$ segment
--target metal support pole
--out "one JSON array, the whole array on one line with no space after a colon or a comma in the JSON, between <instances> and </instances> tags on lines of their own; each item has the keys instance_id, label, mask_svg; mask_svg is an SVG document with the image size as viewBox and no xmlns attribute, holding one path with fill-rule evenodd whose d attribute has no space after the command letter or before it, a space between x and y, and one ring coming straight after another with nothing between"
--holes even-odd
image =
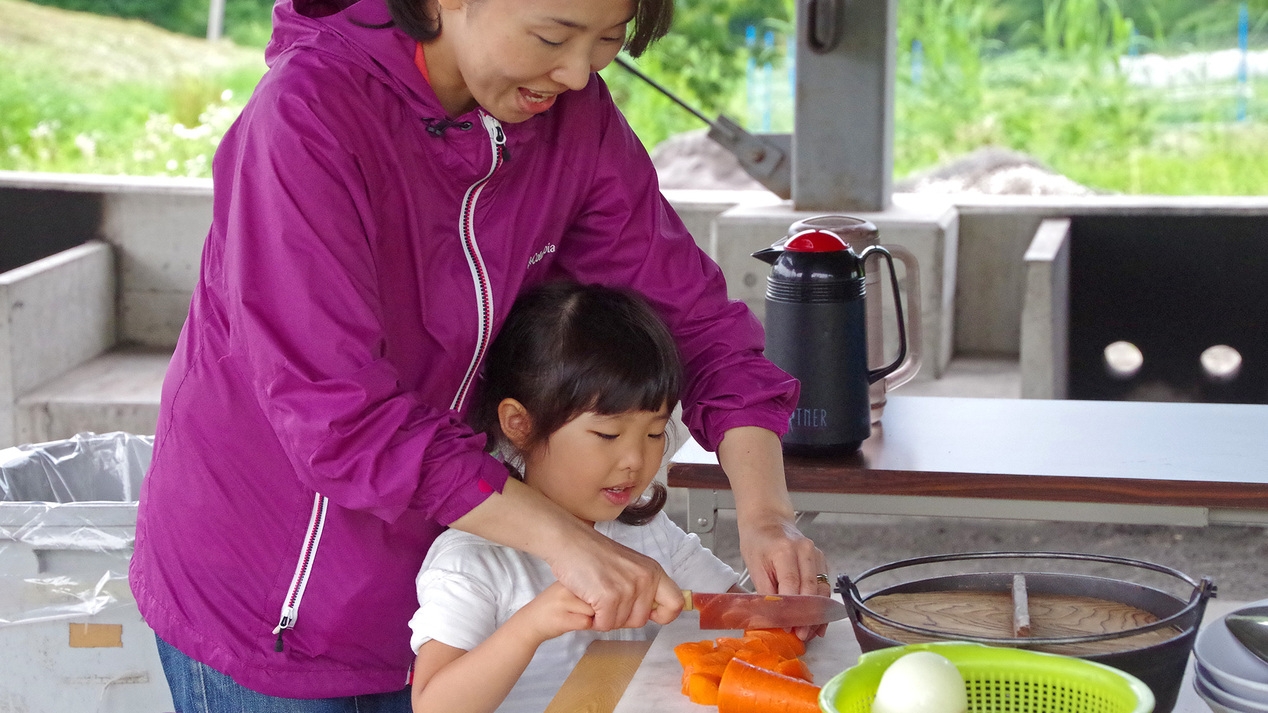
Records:
<instances>
[{"instance_id":1,"label":"metal support pole","mask_svg":"<svg viewBox=\"0 0 1268 713\"><path fill-rule=\"evenodd\" d=\"M897 0L798 0L794 131L792 139L792 202L798 211L882 211L890 205L892 181L893 101Z\"/></svg>"},{"instance_id":2,"label":"metal support pole","mask_svg":"<svg viewBox=\"0 0 1268 713\"><path fill-rule=\"evenodd\" d=\"M210 0L208 20L207 41L217 41L222 37L225 8L225 0Z\"/></svg>"}]
</instances>

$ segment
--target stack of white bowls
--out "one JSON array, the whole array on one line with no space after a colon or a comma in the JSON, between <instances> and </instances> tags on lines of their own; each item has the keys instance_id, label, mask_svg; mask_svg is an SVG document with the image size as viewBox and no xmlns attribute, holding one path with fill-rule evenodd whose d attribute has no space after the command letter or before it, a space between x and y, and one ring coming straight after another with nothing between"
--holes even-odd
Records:
<instances>
[{"instance_id":1,"label":"stack of white bowls","mask_svg":"<svg viewBox=\"0 0 1268 713\"><path fill-rule=\"evenodd\" d=\"M1223 616L1206 624L1200 629L1194 644L1195 669L1194 684L1198 693L1215 713L1268 713L1268 664L1252 653L1234 637L1225 624ZM1268 599L1252 603L1261 606L1268 606Z\"/></svg>"}]
</instances>

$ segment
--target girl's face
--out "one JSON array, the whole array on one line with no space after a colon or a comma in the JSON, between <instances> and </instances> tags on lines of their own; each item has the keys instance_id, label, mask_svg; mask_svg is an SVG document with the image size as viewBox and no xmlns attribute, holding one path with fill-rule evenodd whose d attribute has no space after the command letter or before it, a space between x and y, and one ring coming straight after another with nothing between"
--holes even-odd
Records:
<instances>
[{"instance_id":1,"label":"girl's face","mask_svg":"<svg viewBox=\"0 0 1268 713\"><path fill-rule=\"evenodd\" d=\"M525 482L543 493L577 517L591 523L616 519L625 508L640 497L659 469L666 447L666 429L670 414L666 409L659 412L639 411L607 416L589 412L581 414L550 435L545 443L524 455Z\"/></svg>"},{"instance_id":2,"label":"girl's face","mask_svg":"<svg viewBox=\"0 0 1268 713\"><path fill-rule=\"evenodd\" d=\"M585 87L591 73L604 67L614 59L625 41L627 24L633 16L633 0L440 0L441 35L426 47L429 74L435 91L452 117L479 105L502 122L518 123L549 109L561 92Z\"/></svg>"}]
</instances>

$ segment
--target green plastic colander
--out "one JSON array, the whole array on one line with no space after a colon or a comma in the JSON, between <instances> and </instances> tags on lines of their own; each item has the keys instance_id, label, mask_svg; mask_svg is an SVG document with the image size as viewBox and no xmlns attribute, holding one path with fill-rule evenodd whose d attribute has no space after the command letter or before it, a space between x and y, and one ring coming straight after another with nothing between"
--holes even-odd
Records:
<instances>
[{"instance_id":1,"label":"green plastic colander","mask_svg":"<svg viewBox=\"0 0 1268 713\"><path fill-rule=\"evenodd\" d=\"M1152 713L1154 706L1154 696L1148 686L1134 676L1102 664L1073 657L965 642L931 642L875 650L861 656L857 664L830 679L821 690L819 704L823 713L870 713L873 700L883 673L894 660L911 651L928 650L943 656L955 665L965 680L969 713Z\"/></svg>"}]
</instances>

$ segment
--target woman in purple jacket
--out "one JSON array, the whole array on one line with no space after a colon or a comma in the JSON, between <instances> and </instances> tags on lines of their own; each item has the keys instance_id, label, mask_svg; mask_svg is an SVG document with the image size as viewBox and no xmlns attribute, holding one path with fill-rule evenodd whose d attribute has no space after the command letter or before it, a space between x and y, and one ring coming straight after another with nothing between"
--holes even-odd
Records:
<instances>
[{"instance_id":1,"label":"woman in purple jacket","mask_svg":"<svg viewBox=\"0 0 1268 713\"><path fill-rule=\"evenodd\" d=\"M414 608L413 578L435 536L449 525L544 558L564 585L594 607L599 631L669 621L682 609L681 594L655 563L602 537L508 475L462 419L486 348L520 290L556 277L635 288L658 309L675 336L685 364L684 421L700 444L717 452L735 493L743 555L759 591L827 594L824 556L796 529L783 475L779 440L797 396L796 382L764 359L762 327L741 303L728 300L721 271L700 250L660 193L651 163L596 73L624 47L635 56L667 30L673 0L284 0L277 5L267 73L215 156L214 216L190 310L164 385L152 467L144 483L130 577L139 608L155 631L178 711L408 710L409 620Z\"/></svg>"}]
</instances>

